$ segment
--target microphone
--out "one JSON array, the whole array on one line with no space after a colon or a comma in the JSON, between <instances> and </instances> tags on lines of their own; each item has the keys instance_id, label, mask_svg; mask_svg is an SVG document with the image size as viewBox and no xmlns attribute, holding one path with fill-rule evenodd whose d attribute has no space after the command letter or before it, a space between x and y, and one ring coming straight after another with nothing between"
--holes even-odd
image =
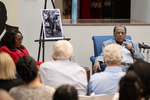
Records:
<instances>
[{"instance_id":1,"label":"microphone","mask_svg":"<svg viewBox=\"0 0 150 100\"><path fill-rule=\"evenodd\" d=\"M132 49L129 50L134 57L135 54ZM125 44L125 47L127 43L128 45L128 43L124 41L123 43Z\"/></svg>"},{"instance_id":2,"label":"microphone","mask_svg":"<svg viewBox=\"0 0 150 100\"><path fill-rule=\"evenodd\" d=\"M129 50L134 57L135 54L132 49Z\"/></svg>"}]
</instances>

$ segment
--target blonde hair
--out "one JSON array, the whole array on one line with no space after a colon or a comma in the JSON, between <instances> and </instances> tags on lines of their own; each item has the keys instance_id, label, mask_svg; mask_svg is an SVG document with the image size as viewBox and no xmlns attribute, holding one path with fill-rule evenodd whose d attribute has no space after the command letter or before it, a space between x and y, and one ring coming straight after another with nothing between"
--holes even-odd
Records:
<instances>
[{"instance_id":1,"label":"blonde hair","mask_svg":"<svg viewBox=\"0 0 150 100\"><path fill-rule=\"evenodd\" d=\"M111 44L107 45L104 49L104 55L106 64L111 65L115 64L119 64L119 66L122 60L122 47L120 45L116 44Z\"/></svg>"},{"instance_id":2,"label":"blonde hair","mask_svg":"<svg viewBox=\"0 0 150 100\"><path fill-rule=\"evenodd\" d=\"M69 60L69 59L71 56L73 52L73 48L70 42L65 40L60 40L56 42L53 47L53 54L55 59L58 60Z\"/></svg>"},{"instance_id":3,"label":"blonde hair","mask_svg":"<svg viewBox=\"0 0 150 100\"><path fill-rule=\"evenodd\" d=\"M3 80L7 79L8 80L16 78L15 75L15 66L14 62L10 56L10 55L4 52L0 52L0 79L5 79Z\"/></svg>"}]
</instances>

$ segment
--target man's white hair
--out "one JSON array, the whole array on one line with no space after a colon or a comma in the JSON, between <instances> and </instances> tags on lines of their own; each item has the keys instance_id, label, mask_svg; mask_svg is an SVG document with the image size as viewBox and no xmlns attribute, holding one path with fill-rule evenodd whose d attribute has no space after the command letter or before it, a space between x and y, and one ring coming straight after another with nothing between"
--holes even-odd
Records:
<instances>
[{"instance_id":1,"label":"man's white hair","mask_svg":"<svg viewBox=\"0 0 150 100\"><path fill-rule=\"evenodd\" d=\"M56 42L53 46L53 51L54 59L57 60L69 60L73 52L73 48L70 42L65 40L60 40Z\"/></svg>"},{"instance_id":2,"label":"man's white hair","mask_svg":"<svg viewBox=\"0 0 150 100\"><path fill-rule=\"evenodd\" d=\"M104 49L104 55L106 64L111 65L118 64L119 66L122 60L122 47L120 45L116 44L111 44L107 45Z\"/></svg>"}]
</instances>

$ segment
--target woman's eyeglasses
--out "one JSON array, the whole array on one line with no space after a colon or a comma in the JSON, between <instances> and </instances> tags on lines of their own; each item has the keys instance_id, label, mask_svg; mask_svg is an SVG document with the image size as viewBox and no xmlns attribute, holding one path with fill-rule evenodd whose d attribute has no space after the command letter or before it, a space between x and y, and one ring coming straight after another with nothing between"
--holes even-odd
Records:
<instances>
[{"instance_id":1,"label":"woman's eyeglasses","mask_svg":"<svg viewBox=\"0 0 150 100\"><path fill-rule=\"evenodd\" d=\"M23 37L16 40L20 41L19 42L23 41Z\"/></svg>"}]
</instances>

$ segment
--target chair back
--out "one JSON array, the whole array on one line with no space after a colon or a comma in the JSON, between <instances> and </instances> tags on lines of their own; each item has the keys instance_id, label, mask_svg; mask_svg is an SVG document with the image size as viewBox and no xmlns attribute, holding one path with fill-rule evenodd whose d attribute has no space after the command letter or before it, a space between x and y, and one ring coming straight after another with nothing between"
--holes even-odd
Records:
<instances>
[{"instance_id":1,"label":"chair back","mask_svg":"<svg viewBox=\"0 0 150 100\"><path fill-rule=\"evenodd\" d=\"M78 100L92 100L92 97L90 96L78 95Z\"/></svg>"},{"instance_id":2,"label":"chair back","mask_svg":"<svg viewBox=\"0 0 150 100\"><path fill-rule=\"evenodd\" d=\"M90 94L90 96L80 95L78 95L78 100L112 100L114 96L114 94L107 94L95 95L94 91L93 93Z\"/></svg>"},{"instance_id":3,"label":"chair back","mask_svg":"<svg viewBox=\"0 0 150 100\"><path fill-rule=\"evenodd\" d=\"M102 51L102 44L105 40L106 41L110 39L113 39L115 37L113 35L109 35L107 36L94 36L92 37L94 48L94 56L96 57L100 55ZM130 39L131 41L131 36L127 35L126 38L126 39Z\"/></svg>"},{"instance_id":4,"label":"chair back","mask_svg":"<svg viewBox=\"0 0 150 100\"><path fill-rule=\"evenodd\" d=\"M102 94L100 95L95 95L93 99L94 100L112 100L114 95L115 94Z\"/></svg>"}]
</instances>

